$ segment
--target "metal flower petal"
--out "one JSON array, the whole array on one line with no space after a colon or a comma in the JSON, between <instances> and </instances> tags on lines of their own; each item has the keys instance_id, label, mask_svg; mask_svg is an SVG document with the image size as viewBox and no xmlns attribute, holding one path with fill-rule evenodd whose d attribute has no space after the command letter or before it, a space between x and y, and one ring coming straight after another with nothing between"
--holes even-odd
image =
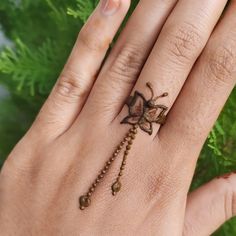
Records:
<instances>
[{"instance_id":1,"label":"metal flower petal","mask_svg":"<svg viewBox=\"0 0 236 236\"><path fill-rule=\"evenodd\" d=\"M144 110L146 102L145 97L144 99L143 95L136 91L135 92L134 96L132 96L130 97L128 102L127 104L129 107L129 115L137 117L139 116L140 117L144 114Z\"/></svg>"},{"instance_id":2,"label":"metal flower petal","mask_svg":"<svg viewBox=\"0 0 236 236\"><path fill-rule=\"evenodd\" d=\"M152 135L153 131L152 123L148 121L143 117L139 122L139 126L142 130L146 132L150 135Z\"/></svg>"},{"instance_id":3,"label":"metal flower petal","mask_svg":"<svg viewBox=\"0 0 236 236\"><path fill-rule=\"evenodd\" d=\"M133 125L138 124L138 123L140 119L140 117L136 116L128 116L124 118L121 122L121 124L129 124Z\"/></svg>"}]
</instances>

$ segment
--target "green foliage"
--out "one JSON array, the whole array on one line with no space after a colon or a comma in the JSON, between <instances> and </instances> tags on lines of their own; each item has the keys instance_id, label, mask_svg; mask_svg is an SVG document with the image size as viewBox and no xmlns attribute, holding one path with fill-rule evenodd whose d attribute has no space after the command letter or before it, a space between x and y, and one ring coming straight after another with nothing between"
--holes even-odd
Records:
<instances>
[{"instance_id":1,"label":"green foliage","mask_svg":"<svg viewBox=\"0 0 236 236\"><path fill-rule=\"evenodd\" d=\"M28 128L32 118L31 114L29 114L24 105L24 101L20 100L19 100L17 96L15 99L14 95L12 98L8 98L4 100L0 101L0 156L0 165L3 164L4 158L2 157L6 157L6 154L11 150L13 145L21 138L27 128Z\"/></svg>"},{"instance_id":2,"label":"green foliage","mask_svg":"<svg viewBox=\"0 0 236 236\"><path fill-rule=\"evenodd\" d=\"M17 85L16 90L20 93L24 91L30 95L34 97L37 89L39 93L44 94L48 92L52 85L52 79L55 75L55 70L60 62L58 58L54 58L55 54L58 54L56 45L48 38L40 47L33 50L23 43L20 39L15 39L15 48L8 47L1 53L0 62L0 70L2 73L12 75L11 80ZM48 71L48 65L52 69Z\"/></svg>"},{"instance_id":3,"label":"green foliage","mask_svg":"<svg viewBox=\"0 0 236 236\"><path fill-rule=\"evenodd\" d=\"M98 4L99 0L91 0L87 1L81 0L76 0L77 4L77 9L72 8L68 8L67 10L67 14L80 19L85 23L88 18L90 15L90 14L96 6Z\"/></svg>"},{"instance_id":4,"label":"green foliage","mask_svg":"<svg viewBox=\"0 0 236 236\"><path fill-rule=\"evenodd\" d=\"M10 94L7 98L0 102L0 159L2 163L12 148L29 127L42 104L48 95L60 72L70 52L79 31L91 13L98 3L98 0L25 0L18 1L9 0L0 0L0 23L5 34L12 42L12 46L0 49L0 84L8 89ZM232 94L215 126L209 135L209 137L203 149L198 162L192 185L192 190L218 175L231 171L236 169L236 88ZM236 219L234 219L224 225L215 235L227 236L236 234ZM139 0L133 0L129 16Z\"/></svg>"}]
</instances>

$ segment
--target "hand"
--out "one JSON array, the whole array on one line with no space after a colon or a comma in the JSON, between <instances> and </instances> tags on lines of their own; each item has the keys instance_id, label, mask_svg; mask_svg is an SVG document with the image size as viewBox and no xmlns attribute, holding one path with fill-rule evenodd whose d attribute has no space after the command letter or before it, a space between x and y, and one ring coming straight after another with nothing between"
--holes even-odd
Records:
<instances>
[{"instance_id":1,"label":"hand","mask_svg":"<svg viewBox=\"0 0 236 236\"><path fill-rule=\"evenodd\" d=\"M224 16L220 19L227 0L210 0L206 1L188 0L141 0L113 49L103 64L102 63L108 48L129 7L129 0L103 0L99 5L79 34L78 39L56 85L31 128L10 154L1 172L0 179L0 229L2 235L159 235L209 235L219 227L222 223L236 214L236 175L233 174L216 179L188 195L189 188L199 153L206 138L235 84L236 42L236 1L231 1L225 12ZM150 94L146 86L146 82L151 82L156 96L168 92L168 96L157 101L169 108L165 125L161 127L157 124L153 124L153 132L151 136L139 129L127 160L126 168L121 179L122 187L115 197L111 193L111 185L116 177L121 161L121 156L117 157L91 197L91 205L83 211L79 209L79 196L84 195L131 126L120 123L128 113L125 100L137 90L148 99Z\"/></svg>"}]
</instances>

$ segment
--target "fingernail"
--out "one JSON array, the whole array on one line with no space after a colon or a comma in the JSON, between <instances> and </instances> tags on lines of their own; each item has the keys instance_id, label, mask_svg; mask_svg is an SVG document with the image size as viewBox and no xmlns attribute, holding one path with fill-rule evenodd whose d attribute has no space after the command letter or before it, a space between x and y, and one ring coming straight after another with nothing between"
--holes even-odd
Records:
<instances>
[{"instance_id":1,"label":"fingernail","mask_svg":"<svg viewBox=\"0 0 236 236\"><path fill-rule=\"evenodd\" d=\"M108 15L113 15L118 9L120 5L120 0L102 0L101 5L102 10L103 14Z\"/></svg>"}]
</instances>

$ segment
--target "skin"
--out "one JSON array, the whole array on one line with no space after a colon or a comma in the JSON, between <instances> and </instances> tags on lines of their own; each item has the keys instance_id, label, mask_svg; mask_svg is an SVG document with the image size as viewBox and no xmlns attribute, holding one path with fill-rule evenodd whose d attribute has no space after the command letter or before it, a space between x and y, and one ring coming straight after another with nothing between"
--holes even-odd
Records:
<instances>
[{"instance_id":1,"label":"skin","mask_svg":"<svg viewBox=\"0 0 236 236\"><path fill-rule=\"evenodd\" d=\"M236 215L236 173L215 179L192 193L188 193L199 153L206 138L236 82L235 66L236 62L236 1L232 0L225 11L224 16L220 18L228 0L167 0L141 0L104 64L102 63L110 43L129 8L129 0L117 0L108 4L103 2L98 6L81 31L70 56L57 82L31 128L10 154L1 171L0 178L0 229L2 235L152 235L181 235L202 236L209 235L227 220ZM147 99L150 95L145 86L148 81L152 82L155 94L168 92L169 96L161 100L161 104L169 107L166 124L161 127L155 124L152 137L139 130L138 134L128 158L125 172L122 178L122 189L114 198L111 194L110 186L120 166L120 159L116 161L93 195L91 206L84 211L79 210L78 199L85 192L129 129L130 125L121 125L120 122L128 113L125 101L135 90L141 91Z\"/></svg>"}]
</instances>

